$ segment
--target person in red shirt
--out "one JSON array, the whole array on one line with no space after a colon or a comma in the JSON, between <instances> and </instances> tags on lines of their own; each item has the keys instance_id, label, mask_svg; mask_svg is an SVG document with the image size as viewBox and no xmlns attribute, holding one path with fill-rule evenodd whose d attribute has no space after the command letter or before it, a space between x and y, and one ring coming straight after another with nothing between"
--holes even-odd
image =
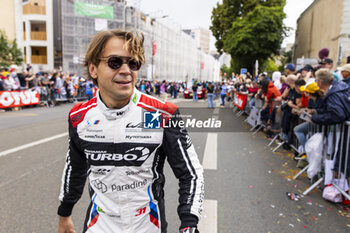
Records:
<instances>
[{"instance_id":1,"label":"person in red shirt","mask_svg":"<svg viewBox=\"0 0 350 233\"><path fill-rule=\"evenodd\" d=\"M273 116L273 101L280 101L281 99L281 94L277 87L275 87L273 83L267 79L263 79L260 84L261 84L261 88L264 96L265 96L265 103L262 108L261 115L261 117L262 121L266 121L268 125L270 125L274 122L272 122Z\"/></svg>"}]
</instances>

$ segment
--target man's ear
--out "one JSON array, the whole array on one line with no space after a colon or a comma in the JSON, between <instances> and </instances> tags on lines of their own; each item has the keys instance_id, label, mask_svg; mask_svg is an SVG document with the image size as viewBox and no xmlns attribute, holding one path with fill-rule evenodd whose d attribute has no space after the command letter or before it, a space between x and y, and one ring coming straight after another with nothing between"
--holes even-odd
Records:
<instances>
[{"instance_id":1,"label":"man's ear","mask_svg":"<svg viewBox=\"0 0 350 233\"><path fill-rule=\"evenodd\" d=\"M94 79L98 78L97 77L97 69L96 65L95 65L91 63L89 63L88 67L90 76Z\"/></svg>"}]
</instances>

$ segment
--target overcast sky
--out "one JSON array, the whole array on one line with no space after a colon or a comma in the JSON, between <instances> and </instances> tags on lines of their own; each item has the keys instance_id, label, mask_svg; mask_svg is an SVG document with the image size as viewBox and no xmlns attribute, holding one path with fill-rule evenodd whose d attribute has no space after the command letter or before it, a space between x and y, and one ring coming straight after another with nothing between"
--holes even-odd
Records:
<instances>
[{"instance_id":1,"label":"overcast sky","mask_svg":"<svg viewBox=\"0 0 350 233\"><path fill-rule=\"evenodd\" d=\"M184 29L189 28L196 28L201 27L209 29L211 22L211 13L212 9L216 6L217 2L223 2L220 0L139 0L141 9L143 12L153 14L159 17L167 14L170 18L161 19L163 20L179 26ZM290 27L296 28L296 22L299 16L314 0L288 0L284 10L287 15L287 17L284 21L285 24ZM293 31L290 36L283 41L283 46L287 43L293 43L295 35ZM211 44L213 45L213 41Z\"/></svg>"}]
</instances>

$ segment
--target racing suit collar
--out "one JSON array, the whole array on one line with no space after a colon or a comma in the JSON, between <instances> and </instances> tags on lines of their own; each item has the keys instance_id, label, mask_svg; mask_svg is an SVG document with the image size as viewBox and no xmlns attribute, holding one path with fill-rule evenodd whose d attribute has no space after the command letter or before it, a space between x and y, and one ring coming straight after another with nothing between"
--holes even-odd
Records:
<instances>
[{"instance_id":1,"label":"racing suit collar","mask_svg":"<svg viewBox=\"0 0 350 233\"><path fill-rule=\"evenodd\" d=\"M128 104L122 108L120 109L112 109L107 107L103 102L100 96L99 89L98 91L96 97L97 95L97 104L102 113L105 115L108 120L115 120L119 118L122 118L128 111L130 107L130 106L133 102L132 103L132 99L134 96L136 91L134 88L134 91Z\"/></svg>"}]
</instances>

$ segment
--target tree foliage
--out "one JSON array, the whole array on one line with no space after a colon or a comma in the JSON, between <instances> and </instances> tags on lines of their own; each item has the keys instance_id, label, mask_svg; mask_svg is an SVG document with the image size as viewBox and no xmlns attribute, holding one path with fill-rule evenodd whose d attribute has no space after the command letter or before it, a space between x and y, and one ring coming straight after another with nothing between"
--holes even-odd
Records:
<instances>
[{"instance_id":1,"label":"tree foliage","mask_svg":"<svg viewBox=\"0 0 350 233\"><path fill-rule=\"evenodd\" d=\"M266 64L268 58L273 54L277 54L283 39L288 29L282 24L285 17L283 10L285 4L285 0L223 0L222 4L219 4L213 9L211 18L212 22L211 30L216 40L216 48L220 53L225 52L229 53L234 61L234 66L233 68L236 72L241 66L252 70L256 59L261 65Z\"/></svg>"},{"instance_id":2,"label":"tree foliage","mask_svg":"<svg viewBox=\"0 0 350 233\"><path fill-rule=\"evenodd\" d=\"M269 58L267 64L266 70L267 72L271 72L271 73L275 71L278 71L279 69L279 67L278 67L273 59Z\"/></svg>"},{"instance_id":3,"label":"tree foliage","mask_svg":"<svg viewBox=\"0 0 350 233\"><path fill-rule=\"evenodd\" d=\"M221 74L222 72L222 77L227 79L231 79L231 76L233 71L232 71L231 67L226 66L226 64L223 64L221 68L220 67ZM226 76L223 75L226 73Z\"/></svg>"},{"instance_id":4,"label":"tree foliage","mask_svg":"<svg viewBox=\"0 0 350 233\"><path fill-rule=\"evenodd\" d=\"M244 18L247 14L255 9L255 7L259 5L268 7L281 6L283 7L285 4L285 0L223 0L222 4L218 3L216 7L212 9L212 14L211 18L212 22L210 29L212 31L213 35L216 39L216 47L219 53L223 53L224 41L228 32L232 25L232 23L236 21L236 19Z\"/></svg>"},{"instance_id":5,"label":"tree foliage","mask_svg":"<svg viewBox=\"0 0 350 233\"><path fill-rule=\"evenodd\" d=\"M284 71L284 68L287 64L292 62L293 51L293 47L291 50L282 52L281 57L281 62L282 64L278 67L279 71Z\"/></svg>"},{"instance_id":6,"label":"tree foliage","mask_svg":"<svg viewBox=\"0 0 350 233\"><path fill-rule=\"evenodd\" d=\"M13 64L20 65L22 64L23 60L22 53L20 49L18 48L16 40L10 41L7 39L6 34L2 31L0 29L0 66L3 67L8 67Z\"/></svg>"}]
</instances>

